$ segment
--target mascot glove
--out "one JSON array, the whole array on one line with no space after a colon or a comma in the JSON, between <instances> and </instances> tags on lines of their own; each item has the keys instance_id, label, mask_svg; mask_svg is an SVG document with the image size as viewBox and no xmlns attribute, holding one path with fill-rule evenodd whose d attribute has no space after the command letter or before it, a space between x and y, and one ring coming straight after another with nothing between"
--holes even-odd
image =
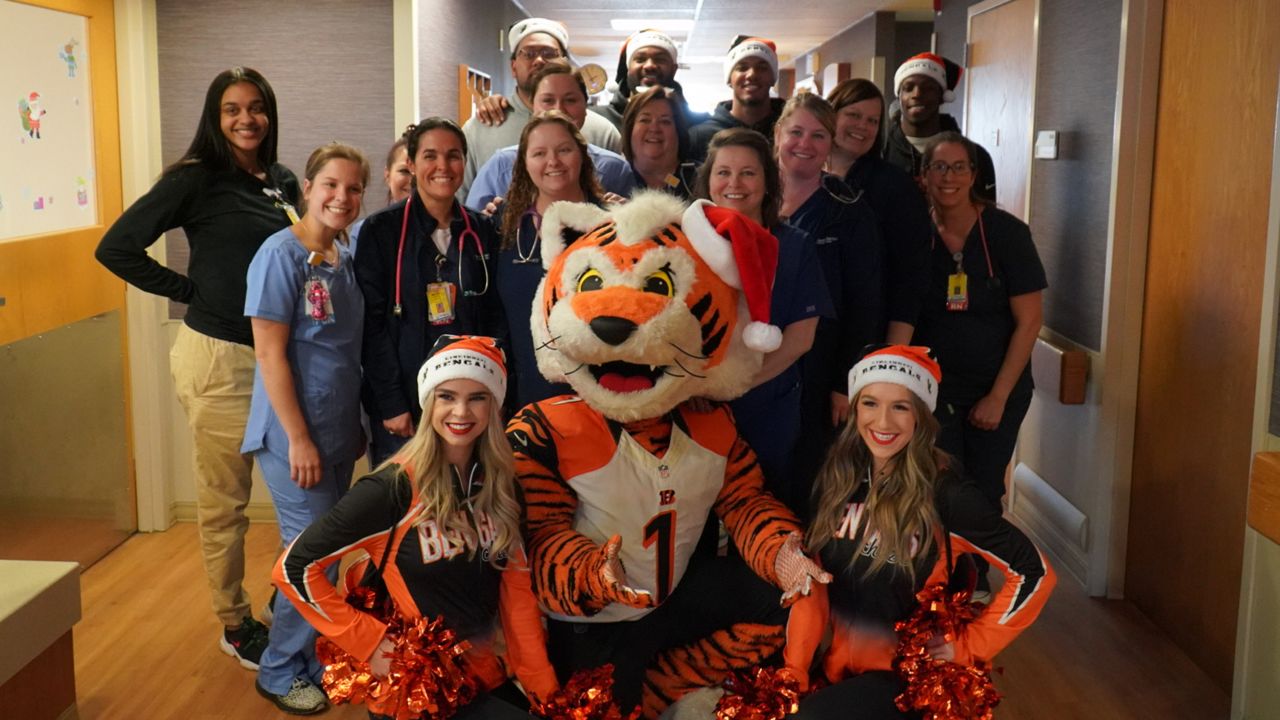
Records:
<instances>
[{"instance_id":1,"label":"mascot glove","mask_svg":"<svg viewBox=\"0 0 1280 720\"><path fill-rule=\"evenodd\" d=\"M597 563L596 571L604 591L602 599L637 608L650 608L656 605L652 594L648 591L632 588L627 583L625 568L619 555L622 541L620 535L613 535L600 549L600 557Z\"/></svg>"},{"instance_id":2,"label":"mascot glove","mask_svg":"<svg viewBox=\"0 0 1280 720\"><path fill-rule=\"evenodd\" d=\"M832 576L804 554L801 544L801 534L792 532L787 538L775 557L775 572L783 592L781 603L783 607L789 607L802 597L810 594L814 580L825 585L832 580Z\"/></svg>"}]
</instances>

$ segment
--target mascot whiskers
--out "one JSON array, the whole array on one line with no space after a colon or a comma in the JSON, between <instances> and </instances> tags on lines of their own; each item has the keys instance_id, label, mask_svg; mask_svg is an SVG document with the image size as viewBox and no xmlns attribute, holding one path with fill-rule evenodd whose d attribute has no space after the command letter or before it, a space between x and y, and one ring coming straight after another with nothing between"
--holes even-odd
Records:
<instances>
[{"instance_id":1,"label":"mascot whiskers","mask_svg":"<svg viewBox=\"0 0 1280 720\"><path fill-rule=\"evenodd\" d=\"M718 403L701 413L684 402L692 397L729 400L747 390L766 353L778 347L781 331L768 324L769 292L777 260L777 239L741 214L700 201L689 208L665 193L639 193L630 203L605 210L586 204L557 203L548 208L542 223L542 258L547 273L535 297L530 318L540 372L550 380L567 382L577 394L533 403L519 412L508 427L527 511L526 537L534 590L549 619L549 652L560 673L614 664L615 696L624 711L639 704L651 719L687 691L720 682L728 673L757 664L782 646L783 604L807 592L813 580L829 579L799 551L799 523L785 507L765 491L754 454L737 433L729 410ZM717 553L717 518L722 521L738 552L723 556ZM562 238L567 230L586 233L567 247Z\"/></svg>"}]
</instances>

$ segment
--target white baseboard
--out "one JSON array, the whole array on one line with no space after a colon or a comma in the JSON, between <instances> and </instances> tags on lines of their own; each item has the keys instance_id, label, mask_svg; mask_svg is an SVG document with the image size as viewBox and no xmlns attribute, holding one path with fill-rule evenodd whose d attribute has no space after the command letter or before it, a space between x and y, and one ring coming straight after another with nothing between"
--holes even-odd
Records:
<instances>
[{"instance_id":1,"label":"white baseboard","mask_svg":"<svg viewBox=\"0 0 1280 720\"><path fill-rule=\"evenodd\" d=\"M1060 566L1057 570L1069 572L1082 584L1087 583L1088 518L1025 463L1018 463L1013 472L1014 490L1010 512L1038 545L1053 556Z\"/></svg>"},{"instance_id":2,"label":"white baseboard","mask_svg":"<svg viewBox=\"0 0 1280 720\"><path fill-rule=\"evenodd\" d=\"M246 506L245 513L251 522L260 523L276 523L276 517L273 505L269 502L251 502ZM175 501L172 505L172 513L176 522L195 522L197 518L196 505L195 501Z\"/></svg>"}]
</instances>

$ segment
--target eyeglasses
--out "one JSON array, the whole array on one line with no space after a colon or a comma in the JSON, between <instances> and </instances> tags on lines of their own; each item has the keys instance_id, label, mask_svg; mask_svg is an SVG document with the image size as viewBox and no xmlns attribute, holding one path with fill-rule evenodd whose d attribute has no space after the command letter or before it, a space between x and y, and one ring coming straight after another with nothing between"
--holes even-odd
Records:
<instances>
[{"instance_id":1,"label":"eyeglasses","mask_svg":"<svg viewBox=\"0 0 1280 720\"><path fill-rule=\"evenodd\" d=\"M558 59L563 56L559 49L550 47L526 47L518 50L516 54L521 58L528 61L533 61L540 58L547 61Z\"/></svg>"},{"instance_id":2,"label":"eyeglasses","mask_svg":"<svg viewBox=\"0 0 1280 720\"><path fill-rule=\"evenodd\" d=\"M959 177L969 176L973 169L972 163L965 161L961 161L951 164L939 161L930 163L926 166L926 170L934 174L944 177L949 173Z\"/></svg>"}]
</instances>

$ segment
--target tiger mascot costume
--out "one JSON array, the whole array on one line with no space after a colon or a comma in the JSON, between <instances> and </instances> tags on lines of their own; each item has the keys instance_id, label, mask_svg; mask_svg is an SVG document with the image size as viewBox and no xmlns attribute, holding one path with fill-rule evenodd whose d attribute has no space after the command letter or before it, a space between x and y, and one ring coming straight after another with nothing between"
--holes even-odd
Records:
<instances>
[{"instance_id":1,"label":"tiger mascot costume","mask_svg":"<svg viewBox=\"0 0 1280 720\"><path fill-rule=\"evenodd\" d=\"M534 298L531 323L539 370L551 382L567 382L577 393L534 403L520 410L507 427L527 512L525 533L534 591L548 616L549 653L562 678L577 670L614 665L614 695L624 712L638 705L651 720L687 691L716 684L730 672L756 665L783 646L784 603L807 593L813 581L830 579L801 553L799 522L783 504L765 492L754 453L738 435L728 408L718 402L698 411L684 403L694 397L725 401L746 392L766 352L779 347L781 332L767 323L770 287L777 259L777 239L741 214L700 201L688 208L666 193L640 193L627 204L605 210L588 204L555 203L546 210L541 229L544 278ZM718 524L712 512L722 521L739 554L717 553ZM566 248L564 232L586 233Z\"/></svg>"}]
</instances>

